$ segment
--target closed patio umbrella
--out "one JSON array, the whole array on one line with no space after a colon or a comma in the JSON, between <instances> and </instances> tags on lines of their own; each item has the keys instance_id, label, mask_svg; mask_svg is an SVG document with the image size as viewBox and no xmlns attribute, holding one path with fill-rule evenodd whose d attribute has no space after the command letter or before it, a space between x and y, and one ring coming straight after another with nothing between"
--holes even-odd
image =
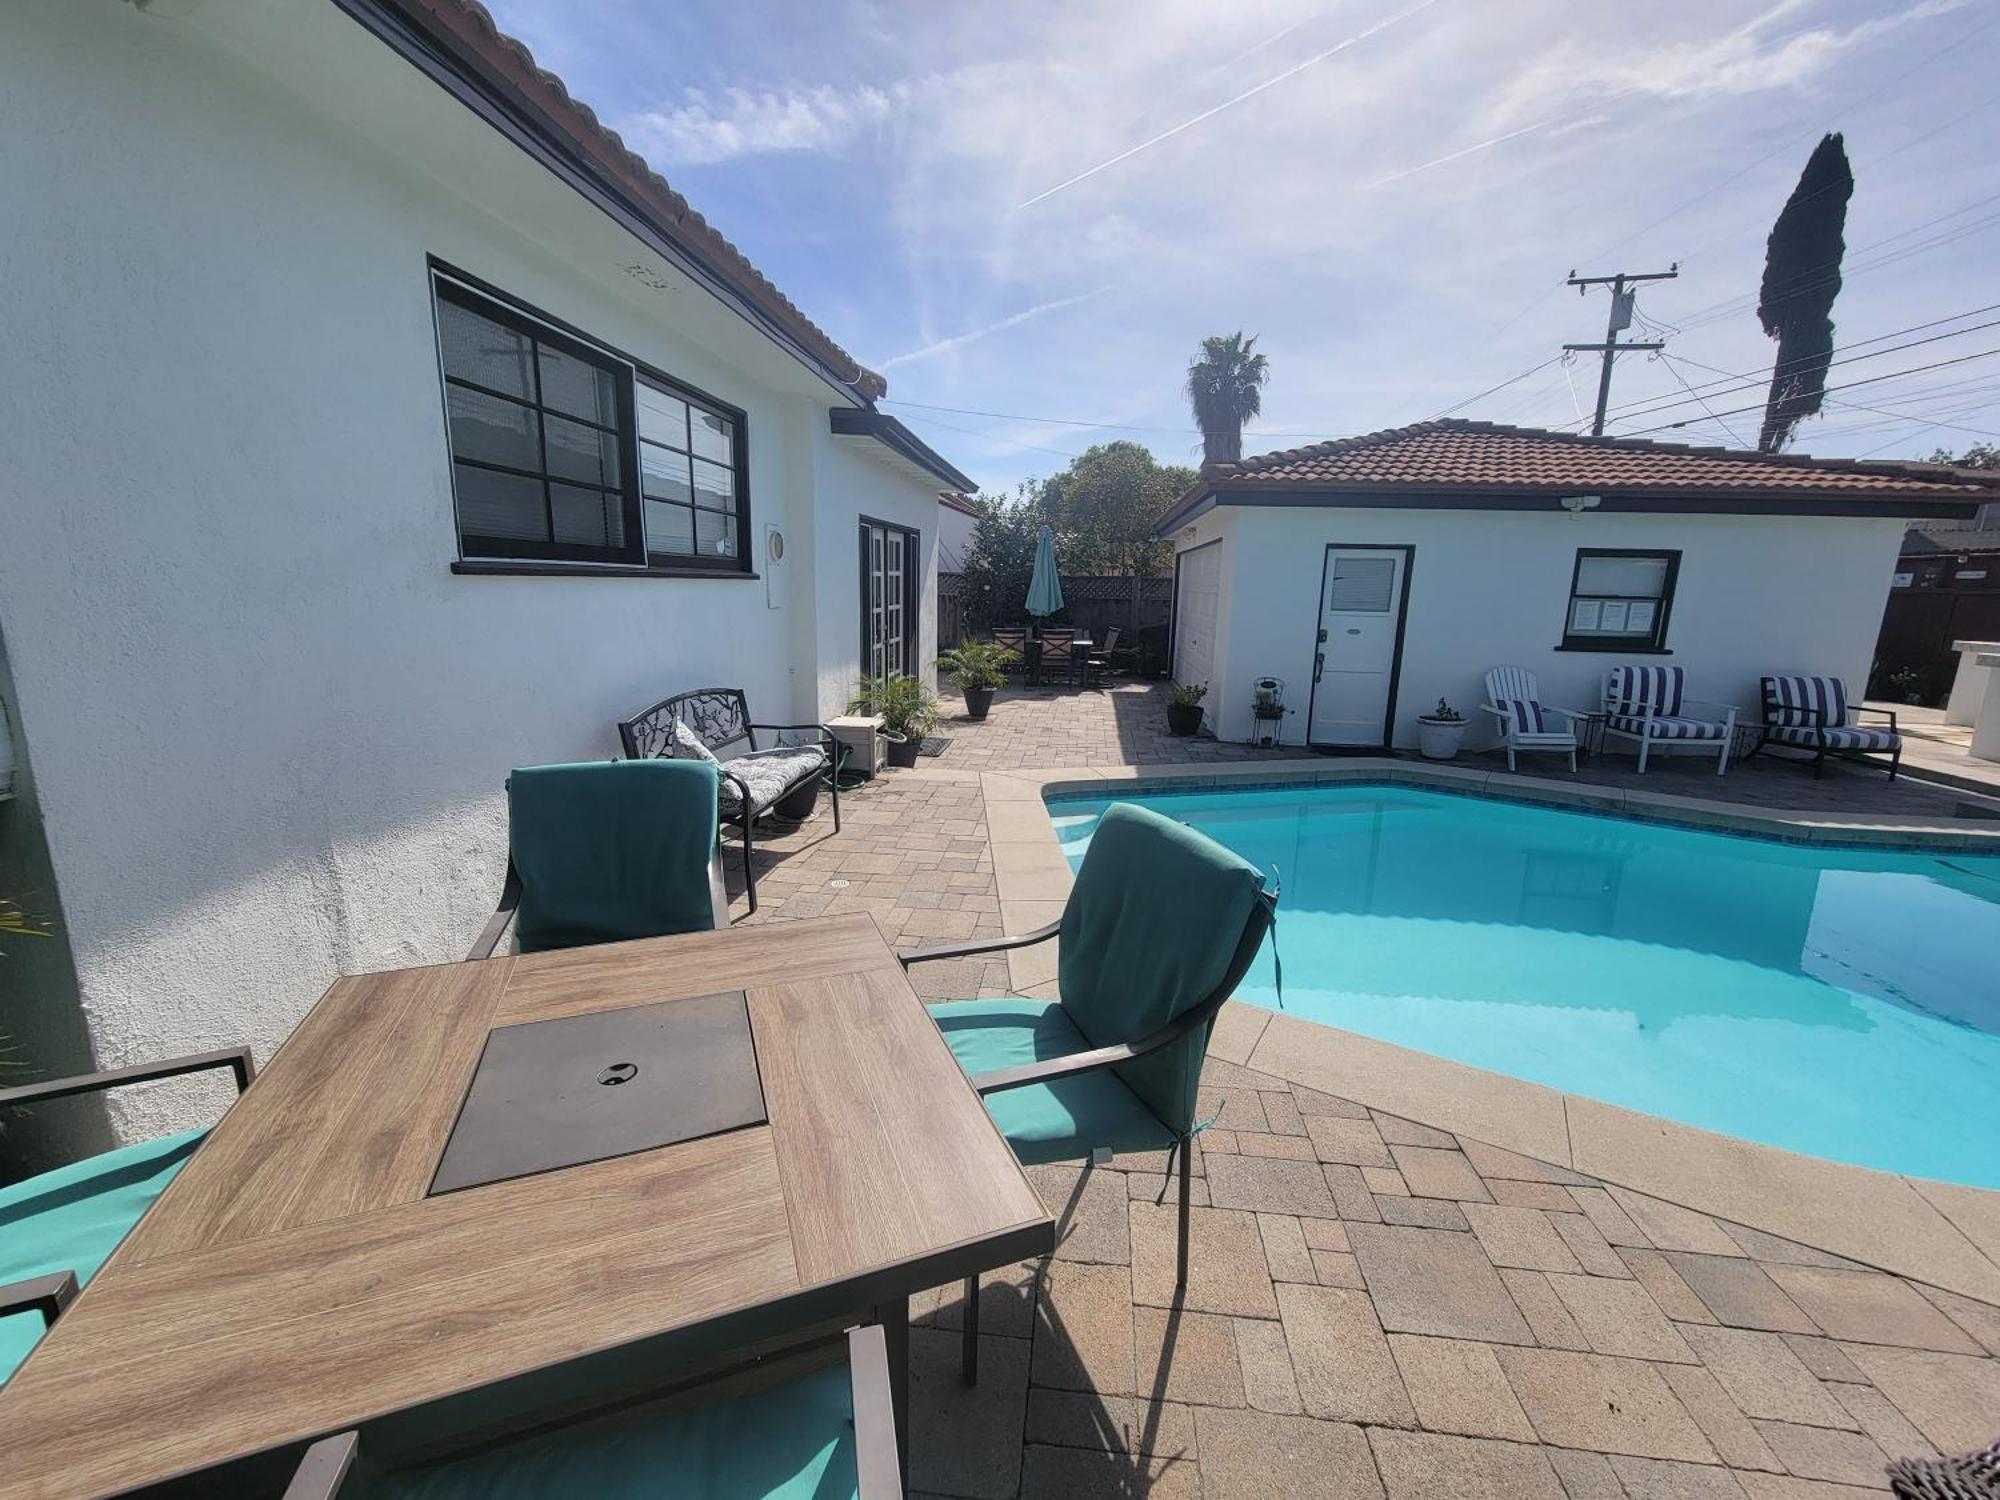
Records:
<instances>
[{"instance_id":1,"label":"closed patio umbrella","mask_svg":"<svg viewBox=\"0 0 2000 1500\"><path fill-rule=\"evenodd\" d=\"M1045 618L1063 609L1064 603L1055 552L1053 531L1046 523L1039 530L1033 567L1025 604L1028 614Z\"/></svg>"}]
</instances>

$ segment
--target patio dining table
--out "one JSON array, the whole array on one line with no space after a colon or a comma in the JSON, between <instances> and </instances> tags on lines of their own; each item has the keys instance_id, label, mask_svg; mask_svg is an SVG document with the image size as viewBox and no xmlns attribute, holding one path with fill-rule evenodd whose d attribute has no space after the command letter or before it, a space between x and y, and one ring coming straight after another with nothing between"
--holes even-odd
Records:
<instances>
[{"instance_id":1,"label":"patio dining table","mask_svg":"<svg viewBox=\"0 0 2000 1500\"><path fill-rule=\"evenodd\" d=\"M907 1298L922 1290L1052 1250L1054 1225L868 916L851 915L348 977L336 982L0 1393L0 1497L120 1493L208 1470L197 1483L281 1467L312 1438L476 1407L490 1423L524 1419L582 1371L604 1382L643 1382L812 1325L879 1316L887 1331L900 1432L908 1442ZM619 1046L536 1024L606 1016L615 1027L662 1015L670 1033L683 1004L748 1029L748 1084L718 1100L706 1074L677 1084L666 1114L714 1107L762 1116L751 1123L616 1155L454 1186L496 1165L492 1151L457 1156L493 1058L519 1037L566 1037L569 1094L625 1095ZM500 1119L552 1107L534 1073L500 1080ZM526 1146L547 1153L549 1131L529 1131Z\"/></svg>"}]
</instances>

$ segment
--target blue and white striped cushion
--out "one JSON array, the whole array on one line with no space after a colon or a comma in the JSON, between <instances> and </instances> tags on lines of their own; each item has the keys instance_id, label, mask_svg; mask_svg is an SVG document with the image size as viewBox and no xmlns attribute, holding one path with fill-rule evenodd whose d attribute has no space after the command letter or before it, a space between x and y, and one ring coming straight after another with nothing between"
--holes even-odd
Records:
<instances>
[{"instance_id":1,"label":"blue and white striped cushion","mask_svg":"<svg viewBox=\"0 0 2000 1500\"><path fill-rule=\"evenodd\" d=\"M1612 713L1606 721L1610 728L1637 735L1646 732L1650 722L1650 734L1652 739L1718 740L1723 737L1725 726L1722 722L1657 714L1649 721L1642 716Z\"/></svg>"},{"instance_id":2,"label":"blue and white striped cushion","mask_svg":"<svg viewBox=\"0 0 2000 1500\"><path fill-rule=\"evenodd\" d=\"M1890 729L1871 726L1826 727L1823 742L1826 749L1877 752L1891 752L1897 748L1900 738ZM1822 731L1814 725L1781 725L1770 726L1768 733L1771 741L1811 749L1820 748Z\"/></svg>"},{"instance_id":3,"label":"blue and white striped cushion","mask_svg":"<svg viewBox=\"0 0 2000 1500\"><path fill-rule=\"evenodd\" d=\"M1610 709L1614 715L1640 715L1650 703L1656 715L1669 716L1678 715L1683 701L1684 670L1676 666L1623 666L1612 669L1609 689Z\"/></svg>"},{"instance_id":4,"label":"blue and white striped cushion","mask_svg":"<svg viewBox=\"0 0 2000 1500\"><path fill-rule=\"evenodd\" d=\"M1508 727L1512 732L1537 734L1547 732L1541 704L1532 700L1510 699L1498 704L1506 718Z\"/></svg>"},{"instance_id":5,"label":"blue and white striped cushion","mask_svg":"<svg viewBox=\"0 0 2000 1500\"><path fill-rule=\"evenodd\" d=\"M1832 676L1787 675L1765 677L1760 680L1767 725L1844 725L1849 714L1843 681Z\"/></svg>"}]
</instances>

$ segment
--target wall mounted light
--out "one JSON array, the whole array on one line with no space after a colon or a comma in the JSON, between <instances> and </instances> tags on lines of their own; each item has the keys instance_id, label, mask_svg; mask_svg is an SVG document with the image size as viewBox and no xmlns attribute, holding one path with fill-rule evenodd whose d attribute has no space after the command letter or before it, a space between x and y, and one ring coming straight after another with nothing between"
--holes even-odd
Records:
<instances>
[{"instance_id":1,"label":"wall mounted light","mask_svg":"<svg viewBox=\"0 0 2000 1500\"><path fill-rule=\"evenodd\" d=\"M1559 503L1564 509L1573 515L1597 508L1601 505L1601 497L1596 495L1564 496Z\"/></svg>"}]
</instances>

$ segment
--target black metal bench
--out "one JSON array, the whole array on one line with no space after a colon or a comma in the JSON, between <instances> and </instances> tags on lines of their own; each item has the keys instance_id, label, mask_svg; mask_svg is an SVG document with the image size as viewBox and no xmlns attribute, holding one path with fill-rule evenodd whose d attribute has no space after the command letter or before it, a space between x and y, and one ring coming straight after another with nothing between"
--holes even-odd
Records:
<instances>
[{"instance_id":1,"label":"black metal bench","mask_svg":"<svg viewBox=\"0 0 2000 1500\"><path fill-rule=\"evenodd\" d=\"M831 731L823 724L766 724L752 721L742 689L711 687L676 694L619 723L618 730L626 757L636 759L706 754L718 762L722 820L738 829L743 847L743 862L750 912L758 909L752 857L752 824L766 814L799 821L811 815L822 781L831 794L834 833L840 832L838 771L840 749ZM807 744L758 746L759 730L774 733L812 731L817 739ZM748 752L725 760L722 753L743 742ZM680 725L700 748L687 744L675 729Z\"/></svg>"}]
</instances>

